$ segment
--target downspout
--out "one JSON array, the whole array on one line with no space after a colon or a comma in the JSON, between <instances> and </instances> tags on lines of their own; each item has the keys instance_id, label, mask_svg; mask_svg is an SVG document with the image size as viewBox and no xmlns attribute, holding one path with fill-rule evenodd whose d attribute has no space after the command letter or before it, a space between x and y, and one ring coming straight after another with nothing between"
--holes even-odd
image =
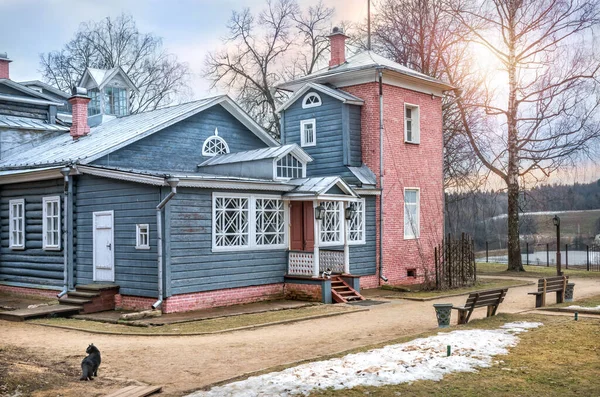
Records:
<instances>
[{"instance_id":1,"label":"downspout","mask_svg":"<svg viewBox=\"0 0 600 397\"><path fill-rule=\"evenodd\" d=\"M179 182L179 178L169 177L166 181L171 188L171 192L156 206L157 236L157 255L158 277L158 300L152 305L152 309L156 309L162 305L164 296L163 289L163 248L162 225L162 210L166 205L177 193L176 187Z\"/></svg>"},{"instance_id":2,"label":"downspout","mask_svg":"<svg viewBox=\"0 0 600 397\"><path fill-rule=\"evenodd\" d=\"M388 279L383 274L383 245L384 239L383 240L384 207L384 140L384 126L383 93L383 73L381 69L378 69L379 91L379 127L380 153L380 187L381 191L380 200L380 212L379 235L380 242L379 249L380 264L379 273L380 279L387 283Z\"/></svg>"},{"instance_id":3,"label":"downspout","mask_svg":"<svg viewBox=\"0 0 600 397\"><path fill-rule=\"evenodd\" d=\"M68 289L68 243L67 239L68 235L68 228L70 224L69 222L70 220L68 216L68 196L69 180L69 176L71 169L70 167L63 167L60 171L64 178L64 193L63 214L64 224L62 236L63 243L64 265L64 278L63 289L57 296L59 299L68 293Z\"/></svg>"}]
</instances>

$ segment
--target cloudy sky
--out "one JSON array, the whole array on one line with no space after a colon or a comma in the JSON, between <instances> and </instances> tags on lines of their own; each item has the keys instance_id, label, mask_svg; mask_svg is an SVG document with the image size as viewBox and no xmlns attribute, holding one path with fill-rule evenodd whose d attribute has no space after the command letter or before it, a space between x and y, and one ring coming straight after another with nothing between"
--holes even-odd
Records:
<instances>
[{"instance_id":1,"label":"cloudy sky","mask_svg":"<svg viewBox=\"0 0 600 397\"><path fill-rule=\"evenodd\" d=\"M117 16L123 12L133 15L141 32L155 34L163 38L164 47L189 65L194 74L191 83L195 98L206 96L208 92L208 84L200 75L206 51L217 49L221 42L221 38L227 34L226 25L232 10L240 10L246 7L259 11L263 8L266 0L67 0L0 0L0 52L6 52L12 61L11 66L11 78L16 81L40 79L39 66L39 54L59 49L72 38L81 22L96 21L108 16ZM336 8L334 24L344 20L358 21L366 18L367 8L367 0L325 0L326 5ZM300 0L299 3L304 6L316 3L316 0Z\"/></svg>"}]
</instances>

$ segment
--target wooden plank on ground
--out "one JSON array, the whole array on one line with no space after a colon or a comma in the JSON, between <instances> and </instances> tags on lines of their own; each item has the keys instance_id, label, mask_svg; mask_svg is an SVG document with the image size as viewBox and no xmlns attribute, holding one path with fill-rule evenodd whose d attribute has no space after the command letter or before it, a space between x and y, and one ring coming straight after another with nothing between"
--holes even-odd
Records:
<instances>
[{"instance_id":1,"label":"wooden plank on ground","mask_svg":"<svg viewBox=\"0 0 600 397\"><path fill-rule=\"evenodd\" d=\"M161 391L163 386L129 386L115 392L105 396L106 397L145 397Z\"/></svg>"}]
</instances>

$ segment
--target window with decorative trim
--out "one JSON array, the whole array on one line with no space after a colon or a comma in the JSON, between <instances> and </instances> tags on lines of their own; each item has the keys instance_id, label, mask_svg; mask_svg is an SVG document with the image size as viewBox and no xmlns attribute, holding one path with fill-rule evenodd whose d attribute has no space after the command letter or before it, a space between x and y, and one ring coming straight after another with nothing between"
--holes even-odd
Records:
<instances>
[{"instance_id":1,"label":"window with decorative trim","mask_svg":"<svg viewBox=\"0 0 600 397\"><path fill-rule=\"evenodd\" d=\"M105 114L120 116L124 116L128 114L127 103L127 89L123 88L115 87L106 87L104 90L105 94L104 98L105 102Z\"/></svg>"},{"instance_id":2,"label":"window with decorative trim","mask_svg":"<svg viewBox=\"0 0 600 397\"><path fill-rule=\"evenodd\" d=\"M302 108L304 109L308 108L321 106L322 102L320 96L316 93L315 92L311 92L304 96L302 104Z\"/></svg>"},{"instance_id":3,"label":"window with decorative trim","mask_svg":"<svg viewBox=\"0 0 600 397\"><path fill-rule=\"evenodd\" d=\"M136 224L136 249L150 249L149 230L149 224Z\"/></svg>"},{"instance_id":4,"label":"window with decorative trim","mask_svg":"<svg viewBox=\"0 0 600 397\"><path fill-rule=\"evenodd\" d=\"M60 196L55 196L51 197L43 197L43 250L61 250L61 227L60 204Z\"/></svg>"},{"instance_id":5,"label":"window with decorative trim","mask_svg":"<svg viewBox=\"0 0 600 397\"><path fill-rule=\"evenodd\" d=\"M260 246L277 245L281 245L285 243L285 213L283 200L276 199L256 198L256 245Z\"/></svg>"},{"instance_id":6,"label":"window with decorative trim","mask_svg":"<svg viewBox=\"0 0 600 397\"><path fill-rule=\"evenodd\" d=\"M219 129L215 128L215 135L208 137L204 142L202 148L202 155L211 157L216 155L225 154L229 153L229 149L228 145L224 139L218 135L218 130Z\"/></svg>"},{"instance_id":7,"label":"window with decorative trim","mask_svg":"<svg viewBox=\"0 0 600 397\"><path fill-rule=\"evenodd\" d=\"M341 223L344 218L342 202L332 201L322 202L319 204L324 207L324 214L321 223L320 241L322 245L337 245L343 243L341 229L342 225Z\"/></svg>"},{"instance_id":8,"label":"window with decorative trim","mask_svg":"<svg viewBox=\"0 0 600 397\"><path fill-rule=\"evenodd\" d=\"M243 194L213 193L213 251L230 251L254 249L270 249L287 248L287 212L282 199L278 196L271 196Z\"/></svg>"},{"instance_id":9,"label":"window with decorative trim","mask_svg":"<svg viewBox=\"0 0 600 397\"><path fill-rule=\"evenodd\" d=\"M9 201L9 248L13 249L13 250L25 248L25 203L24 199L15 199Z\"/></svg>"},{"instance_id":10,"label":"window with decorative trim","mask_svg":"<svg viewBox=\"0 0 600 397\"><path fill-rule=\"evenodd\" d=\"M300 122L301 146L303 147L312 146L316 145L316 119L309 119L307 120L303 120Z\"/></svg>"},{"instance_id":11,"label":"window with decorative trim","mask_svg":"<svg viewBox=\"0 0 600 397\"><path fill-rule=\"evenodd\" d=\"M410 143L418 144L420 141L420 119L419 106L415 105L405 104L405 142Z\"/></svg>"},{"instance_id":12,"label":"window with decorative trim","mask_svg":"<svg viewBox=\"0 0 600 397\"><path fill-rule=\"evenodd\" d=\"M349 244L358 244L365 243L365 203L365 199L362 199L349 205L353 205L356 211L354 215L348 222L348 238Z\"/></svg>"},{"instance_id":13,"label":"window with decorative trim","mask_svg":"<svg viewBox=\"0 0 600 397\"><path fill-rule=\"evenodd\" d=\"M404 239L415 239L419 237L420 231L420 217L419 213L420 209L419 200L419 189L415 188L408 188L404 190Z\"/></svg>"},{"instance_id":14,"label":"window with decorative trim","mask_svg":"<svg viewBox=\"0 0 600 397\"><path fill-rule=\"evenodd\" d=\"M304 163L299 160L293 155L289 152L287 155L276 161L276 178L294 179L303 178L305 175L305 167Z\"/></svg>"}]
</instances>

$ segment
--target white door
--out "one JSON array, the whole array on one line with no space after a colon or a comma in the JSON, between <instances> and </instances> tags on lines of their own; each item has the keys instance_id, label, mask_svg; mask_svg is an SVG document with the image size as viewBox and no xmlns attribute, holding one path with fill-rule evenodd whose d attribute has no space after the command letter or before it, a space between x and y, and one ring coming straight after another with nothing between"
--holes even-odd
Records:
<instances>
[{"instance_id":1,"label":"white door","mask_svg":"<svg viewBox=\"0 0 600 397\"><path fill-rule=\"evenodd\" d=\"M93 281L114 282L114 235L113 231L114 227L114 211L93 212L93 264L94 268Z\"/></svg>"}]
</instances>

